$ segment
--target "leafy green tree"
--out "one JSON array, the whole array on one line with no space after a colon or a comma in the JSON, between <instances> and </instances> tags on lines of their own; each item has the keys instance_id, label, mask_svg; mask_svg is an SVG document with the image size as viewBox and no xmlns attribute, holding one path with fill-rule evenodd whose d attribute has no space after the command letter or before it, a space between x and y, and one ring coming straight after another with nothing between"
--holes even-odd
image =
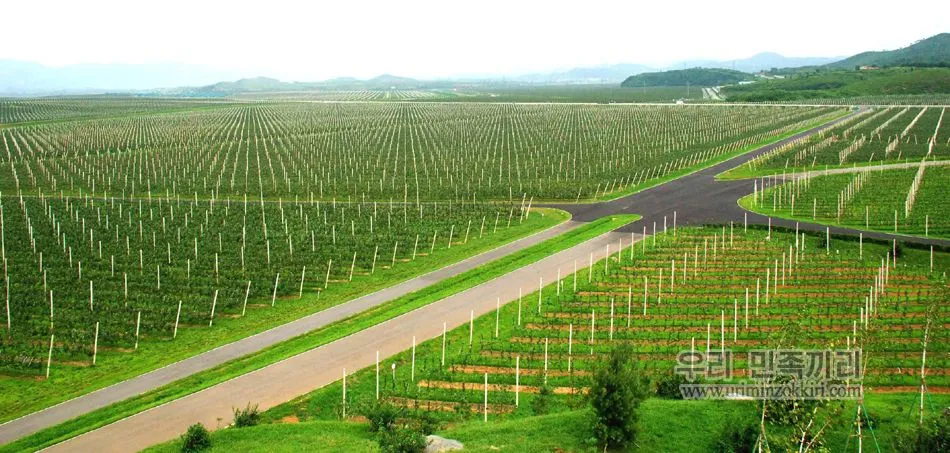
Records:
<instances>
[{"instance_id":1,"label":"leafy green tree","mask_svg":"<svg viewBox=\"0 0 950 453\"><path fill-rule=\"evenodd\" d=\"M593 435L602 444L609 448L623 448L634 442L638 431L639 405L649 392L649 384L630 346L622 346L612 350L605 364L595 371L589 395L595 418L593 424Z\"/></svg>"}]
</instances>

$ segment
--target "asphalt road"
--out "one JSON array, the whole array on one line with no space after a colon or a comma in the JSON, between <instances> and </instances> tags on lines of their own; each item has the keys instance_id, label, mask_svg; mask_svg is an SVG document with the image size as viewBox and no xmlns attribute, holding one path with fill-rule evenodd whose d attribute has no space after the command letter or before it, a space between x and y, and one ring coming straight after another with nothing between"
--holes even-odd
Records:
<instances>
[{"instance_id":1,"label":"asphalt road","mask_svg":"<svg viewBox=\"0 0 950 453\"><path fill-rule=\"evenodd\" d=\"M493 311L497 297L503 305L517 299L519 287L528 292L538 288L539 277L550 283L560 270L563 276L572 271L575 262L582 268L592 254L595 260L604 256L608 243L614 251L619 240L625 245L645 231L649 234L666 226L672 229L674 220L678 226L733 223L768 224L767 217L745 211L736 204L738 199L752 192L753 181L716 181L716 175L788 142L814 133L829 126L825 125L637 194L602 203L546 205L572 212L573 221L542 234L549 237L575 227L578 223L620 213L637 213L643 219L470 289L336 341L90 432L52 447L52 451L134 451L177 437L191 424L199 422L213 428L222 420L231 420L232 408L254 403L264 410L341 379L343 368L353 371L373 365L377 350L382 360L410 347L413 334L421 342L441 335L443 321L450 329L467 323L472 310L476 316ZM233 358L318 327L341 317L322 312L278 328L282 334L262 339L260 335L241 341L242 347L227 345ZM142 391L131 388L121 395L113 387L83 397L90 406L72 405L68 412L57 413L60 421ZM52 424L53 418L28 419L32 416L0 426L0 443ZM339 306L347 316L400 295L397 291L391 294L376 293L365 302L358 300ZM451 266L441 274L434 273L406 283L418 289L462 270ZM884 233L864 232L865 237L948 245L950 241L896 236ZM799 222L799 230L824 232L826 226ZM188 366L211 367L211 355L194 357L196 363ZM772 218L771 225L795 228L796 222ZM500 254L510 253L529 244L513 244L497 250ZM858 235L858 230L831 227L831 233ZM472 258L468 268L491 260Z\"/></svg>"},{"instance_id":2,"label":"asphalt road","mask_svg":"<svg viewBox=\"0 0 950 453\"><path fill-rule=\"evenodd\" d=\"M725 181L716 180L716 175L741 165L758 156L795 140L819 132L849 117L845 116L834 121L798 134L783 140L655 187L624 197L609 201L589 204L545 204L541 206L553 207L570 212L573 220L590 221L604 216L622 213L635 213L643 216L640 220L622 227L620 231L652 234L654 230L662 231L665 223L667 228L672 228L675 220L676 226L689 226L733 223L737 225L767 225L771 222L772 226L804 231L825 232L827 228L833 234L857 236L861 232L866 238L881 239L890 239L917 244L950 246L950 241L941 239L931 239L857 230L851 228L831 226L773 218L747 211L738 205L738 199L753 193L755 183L753 179ZM766 187L781 182L781 176L764 180ZM896 164L885 168L907 168L906 164Z\"/></svg>"}]
</instances>

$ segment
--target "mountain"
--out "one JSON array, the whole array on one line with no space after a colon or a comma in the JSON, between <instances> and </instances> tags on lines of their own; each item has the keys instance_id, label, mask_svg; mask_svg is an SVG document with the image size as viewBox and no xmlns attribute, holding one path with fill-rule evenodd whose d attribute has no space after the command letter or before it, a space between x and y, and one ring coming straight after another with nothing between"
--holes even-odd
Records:
<instances>
[{"instance_id":1,"label":"mountain","mask_svg":"<svg viewBox=\"0 0 950 453\"><path fill-rule=\"evenodd\" d=\"M196 65L152 63L148 64L80 64L61 67L49 67L37 63L6 59L0 61L0 95L26 94L73 93L140 90L167 87L203 85L234 78L235 74L229 71L213 69Z\"/></svg>"},{"instance_id":2,"label":"mountain","mask_svg":"<svg viewBox=\"0 0 950 453\"><path fill-rule=\"evenodd\" d=\"M445 83L437 82L423 82L409 78L386 74L367 80L363 80L347 77L335 78L320 82L286 82L267 77L246 78L233 81L219 82L204 86L156 90L159 94L166 95L206 97L220 97L243 93L278 92L328 90L377 90L430 88L443 87Z\"/></svg>"},{"instance_id":3,"label":"mountain","mask_svg":"<svg viewBox=\"0 0 950 453\"><path fill-rule=\"evenodd\" d=\"M950 33L942 33L916 42L906 47L894 50L884 51L872 51L861 53L834 63L825 66L831 69L853 69L860 66L868 66L891 67L899 66L918 67L950 67Z\"/></svg>"},{"instance_id":4,"label":"mountain","mask_svg":"<svg viewBox=\"0 0 950 453\"><path fill-rule=\"evenodd\" d=\"M714 68L731 69L744 72L755 73L762 71L767 71L773 68L791 68L809 66L817 66L835 62L843 57L788 57L772 52L763 52L744 59L732 60L698 60L684 61L671 67L689 68L693 67Z\"/></svg>"},{"instance_id":5,"label":"mountain","mask_svg":"<svg viewBox=\"0 0 950 453\"><path fill-rule=\"evenodd\" d=\"M744 72L717 68L690 68L692 69L673 70L658 72L645 73L629 77L622 82L621 86L628 87L639 87L644 86L648 87L663 86L684 86L689 85L706 87L732 84L753 79L752 75Z\"/></svg>"},{"instance_id":6,"label":"mountain","mask_svg":"<svg viewBox=\"0 0 950 453\"><path fill-rule=\"evenodd\" d=\"M611 84L619 83L629 76L657 70L645 65L623 63L621 64L605 65L586 67L577 67L562 71L528 74L508 78L508 80L516 82L544 84L604 83Z\"/></svg>"}]
</instances>

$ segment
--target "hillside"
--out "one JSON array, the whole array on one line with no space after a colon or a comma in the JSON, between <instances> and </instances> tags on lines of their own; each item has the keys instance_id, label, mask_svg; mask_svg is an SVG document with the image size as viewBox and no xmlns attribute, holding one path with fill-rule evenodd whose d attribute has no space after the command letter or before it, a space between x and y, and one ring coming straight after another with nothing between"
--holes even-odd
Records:
<instances>
[{"instance_id":1,"label":"hillside","mask_svg":"<svg viewBox=\"0 0 950 453\"><path fill-rule=\"evenodd\" d=\"M234 81L221 82L199 87L187 87L165 90L161 90L161 94L170 95L206 97L218 97L246 93L279 92L324 90L377 90L400 89L413 89L425 86L437 86L439 82L425 83L409 78L385 74L368 80L362 80L346 77L337 78L319 82L286 82L266 77L245 78Z\"/></svg>"},{"instance_id":2,"label":"hillside","mask_svg":"<svg viewBox=\"0 0 950 453\"><path fill-rule=\"evenodd\" d=\"M735 60L695 60L682 62L675 66L731 69L744 72L753 73L770 70L774 68L793 68L822 65L834 62L843 57L787 57L774 52L762 52L747 58Z\"/></svg>"},{"instance_id":3,"label":"hillside","mask_svg":"<svg viewBox=\"0 0 950 453\"><path fill-rule=\"evenodd\" d=\"M820 71L790 75L783 79L764 80L751 84L724 87L722 91L729 101L740 102L781 101L827 98L838 98L864 96L927 94L950 93L950 68L892 68L888 69L865 71Z\"/></svg>"},{"instance_id":4,"label":"hillside","mask_svg":"<svg viewBox=\"0 0 950 453\"><path fill-rule=\"evenodd\" d=\"M692 68L690 69L645 73L628 77L621 85L625 87L685 86L688 84L694 86L718 86L736 83L740 81L753 79L753 75L734 70L715 68Z\"/></svg>"},{"instance_id":5,"label":"hillside","mask_svg":"<svg viewBox=\"0 0 950 453\"><path fill-rule=\"evenodd\" d=\"M873 51L861 53L840 61L824 66L831 69L853 69L859 66L868 66L891 67L902 66L925 67L950 67L950 33L942 33L919 41L904 48L887 51Z\"/></svg>"}]
</instances>

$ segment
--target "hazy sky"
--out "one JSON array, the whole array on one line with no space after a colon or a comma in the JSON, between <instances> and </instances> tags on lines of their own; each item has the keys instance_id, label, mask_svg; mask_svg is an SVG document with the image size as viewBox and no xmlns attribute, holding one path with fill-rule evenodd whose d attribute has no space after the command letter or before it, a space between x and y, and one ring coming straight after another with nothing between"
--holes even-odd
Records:
<instances>
[{"instance_id":1,"label":"hazy sky","mask_svg":"<svg viewBox=\"0 0 950 453\"><path fill-rule=\"evenodd\" d=\"M369 77L384 73L426 78L492 73L512 74L577 66L626 62L660 65L686 59L737 59L768 50L791 56L834 56L901 47L922 38L950 30L950 1L813 0L743 1L534 1L507 0L455 1L243 1L159 0L6 1L1 8L0 57L40 62L44 64L172 62L205 65L249 75L265 75L290 80L315 80L344 75Z\"/></svg>"}]
</instances>

